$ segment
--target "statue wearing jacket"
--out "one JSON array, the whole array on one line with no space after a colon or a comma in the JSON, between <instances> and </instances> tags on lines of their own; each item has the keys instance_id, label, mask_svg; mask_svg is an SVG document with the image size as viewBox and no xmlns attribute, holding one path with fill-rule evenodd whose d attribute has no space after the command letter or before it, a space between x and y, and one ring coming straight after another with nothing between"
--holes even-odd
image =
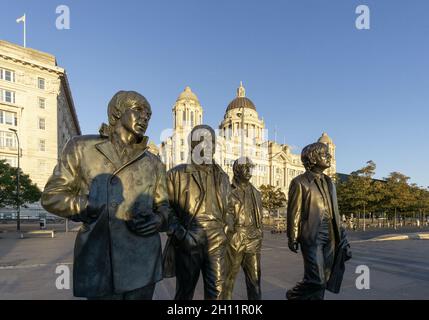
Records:
<instances>
[{"instance_id":1,"label":"statue wearing jacket","mask_svg":"<svg viewBox=\"0 0 429 320\"><path fill-rule=\"evenodd\" d=\"M228 271L226 280L225 299L232 299L232 296L235 279L241 267L244 272L246 281L247 295L249 300L261 300L261 248L263 235L262 214L262 202L260 193L250 182L252 175L251 169L255 166L248 157L241 157L234 162L233 167L234 176L232 186L232 190L228 203L229 213L233 218L233 231L231 229L227 251Z\"/></svg>"},{"instance_id":2,"label":"statue wearing jacket","mask_svg":"<svg viewBox=\"0 0 429 320\"><path fill-rule=\"evenodd\" d=\"M287 291L286 295L288 299L323 299L326 288L337 293L341 284L344 262L351 258L350 246L347 241L344 229L341 225L341 218L339 214L335 187L330 177L322 173L324 170L330 167L331 156L326 145L319 142L306 146L303 150L301 156L306 172L292 180L289 191L287 214L287 227L288 245L291 251L296 253L299 245L301 249L304 262L304 278L292 289Z\"/></svg>"},{"instance_id":3,"label":"statue wearing jacket","mask_svg":"<svg viewBox=\"0 0 429 320\"><path fill-rule=\"evenodd\" d=\"M201 271L204 283L204 298L210 300L223 299L224 285L227 267L225 257L226 253L228 225L227 210L227 200L230 190L230 183L227 175L213 159L216 141L215 132L211 127L204 125L197 125L192 131L190 135L191 156L190 163L179 165L168 171L167 175L169 200L177 221L170 219L169 237L164 254L164 267L165 277L176 276L176 300L192 300Z\"/></svg>"},{"instance_id":4,"label":"statue wearing jacket","mask_svg":"<svg viewBox=\"0 0 429 320\"><path fill-rule=\"evenodd\" d=\"M73 279L75 296L93 299L152 299L155 283L162 279L162 265L161 244L159 231L165 230L171 212L168 200L166 182L166 169L157 156L148 151L147 142L148 138L144 136L151 114L150 105L142 95L132 91L119 91L111 100L108 106L109 125L103 124L99 135L91 135L77 136L68 141L62 152L59 162L47 183L42 196L42 205L46 210L59 216L83 223L75 241Z\"/></svg>"}]
</instances>

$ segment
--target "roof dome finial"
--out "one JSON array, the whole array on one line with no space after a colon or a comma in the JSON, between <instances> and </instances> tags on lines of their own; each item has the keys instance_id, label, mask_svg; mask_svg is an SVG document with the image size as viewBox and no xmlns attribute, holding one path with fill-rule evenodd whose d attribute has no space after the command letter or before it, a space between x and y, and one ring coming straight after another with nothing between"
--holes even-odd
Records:
<instances>
[{"instance_id":1,"label":"roof dome finial","mask_svg":"<svg viewBox=\"0 0 429 320\"><path fill-rule=\"evenodd\" d=\"M192 100L198 103L199 103L199 101L197 97L194 92L192 92L191 88L188 86L186 86L184 90L179 96L176 101L183 100L181 99L188 100Z\"/></svg>"},{"instance_id":2,"label":"roof dome finial","mask_svg":"<svg viewBox=\"0 0 429 320\"><path fill-rule=\"evenodd\" d=\"M240 81L240 86L237 90L237 97L245 97L245 89L242 83L242 81Z\"/></svg>"},{"instance_id":3,"label":"roof dome finial","mask_svg":"<svg viewBox=\"0 0 429 320\"><path fill-rule=\"evenodd\" d=\"M321 137L318 139L318 143L319 142L327 144L333 144L333 141L332 140L326 132L323 132Z\"/></svg>"}]
</instances>

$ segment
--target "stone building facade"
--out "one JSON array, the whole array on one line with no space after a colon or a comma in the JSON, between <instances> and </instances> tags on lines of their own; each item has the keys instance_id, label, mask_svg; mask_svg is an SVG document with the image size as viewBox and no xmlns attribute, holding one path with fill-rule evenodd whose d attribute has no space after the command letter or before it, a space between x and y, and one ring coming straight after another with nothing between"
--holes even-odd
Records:
<instances>
[{"instance_id":1,"label":"stone building facade","mask_svg":"<svg viewBox=\"0 0 429 320\"><path fill-rule=\"evenodd\" d=\"M246 95L244 86L240 83L236 96L228 105L223 119L217 129L217 142L215 160L232 179L232 163L242 155L250 157L256 166L253 172L252 183L258 188L263 184L278 187L287 195L291 180L305 171L299 154L293 153L289 145L268 140L268 131L265 126L264 120L260 118L255 105ZM169 169L179 164L188 162L189 156L189 150L188 135L195 125L203 123L203 109L196 94L187 86L179 96L172 108L173 122L173 133L161 143L159 150L160 157ZM318 141L327 144L333 156L331 169L327 172L330 176L334 176L336 172L335 147L332 139L324 132Z\"/></svg>"},{"instance_id":2,"label":"stone building facade","mask_svg":"<svg viewBox=\"0 0 429 320\"><path fill-rule=\"evenodd\" d=\"M13 166L17 166L18 145L16 137L12 130L16 130L20 143L20 166L38 186L42 191L57 162L63 146L70 137L81 134L81 132L65 70L57 65L56 59L53 55L36 50L19 46L5 41L0 41L0 159L4 159Z\"/></svg>"}]
</instances>

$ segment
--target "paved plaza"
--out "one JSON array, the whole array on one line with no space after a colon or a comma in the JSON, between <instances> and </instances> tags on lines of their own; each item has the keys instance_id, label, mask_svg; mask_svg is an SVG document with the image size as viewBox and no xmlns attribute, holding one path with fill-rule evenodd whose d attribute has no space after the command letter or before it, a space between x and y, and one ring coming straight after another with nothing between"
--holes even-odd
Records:
<instances>
[{"instance_id":1,"label":"paved plaza","mask_svg":"<svg viewBox=\"0 0 429 320\"><path fill-rule=\"evenodd\" d=\"M427 233L427 229L411 230L381 230L362 232L349 232L354 258L347 263L342 290L339 295L327 293L326 299L429 299L429 241L423 240L375 241L371 240L387 233L403 234L407 232L414 233L418 231L422 234ZM58 274L54 273L57 266L63 264L72 268L73 249L76 232L57 232L54 238L41 236L19 239L14 231L0 233L0 299L78 299L72 296L72 290L58 290L54 284ZM302 256L294 253L288 251L285 233L275 235L265 230L262 254L262 281L263 299L283 300L286 288L291 288L303 275ZM175 284L175 278L164 280L157 284L155 299L173 299ZM370 290L357 290L355 283L358 276L355 272L358 265L367 265L370 271ZM244 275L239 273L233 297L240 300L246 298ZM203 299L203 288L201 278L194 299ZM60 225L56 230L62 230Z\"/></svg>"}]
</instances>

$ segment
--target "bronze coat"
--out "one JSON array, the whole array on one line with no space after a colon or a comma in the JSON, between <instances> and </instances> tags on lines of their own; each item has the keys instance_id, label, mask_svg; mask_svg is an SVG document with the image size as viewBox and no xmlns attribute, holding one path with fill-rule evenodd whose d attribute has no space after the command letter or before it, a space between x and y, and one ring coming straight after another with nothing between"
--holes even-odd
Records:
<instances>
[{"instance_id":1,"label":"bronze coat","mask_svg":"<svg viewBox=\"0 0 429 320\"><path fill-rule=\"evenodd\" d=\"M292 180L289 190L287 214L287 236L292 241L297 241L309 245L314 245L316 241L317 235L323 214L324 204L321 188L316 182L312 173L308 171ZM326 174L324 176L327 182L331 198L333 213L333 224L336 241L340 241L340 236L344 238L344 233L340 224L341 219L339 214L336 191L335 187L331 179Z\"/></svg>"},{"instance_id":2,"label":"bronze coat","mask_svg":"<svg viewBox=\"0 0 429 320\"><path fill-rule=\"evenodd\" d=\"M47 211L66 218L81 221L88 202L88 195L101 213L95 222L83 224L76 238L74 256L74 296L93 297L129 291L160 281L162 277L161 243L159 233L144 237L135 234L127 228L126 221L131 219L132 214L143 211L161 214L167 222L170 213L166 185L166 173L165 168L160 159L148 151L146 146L147 138L140 144L134 146L133 152L124 163L120 160L110 139L103 136L89 135L72 138L66 145L62 153L61 158L46 186L42 196L42 205Z\"/></svg>"},{"instance_id":3,"label":"bronze coat","mask_svg":"<svg viewBox=\"0 0 429 320\"><path fill-rule=\"evenodd\" d=\"M258 238L262 240L263 235L262 226L263 228L262 219L262 205L261 194L254 186L250 184L252 192L252 201L254 204L254 212L252 212L253 220L255 224L255 229L259 232L256 235L244 234L246 227L242 230L237 230L237 226L244 218L245 212L244 214L245 205L243 199L241 195L242 190L234 183L232 185L232 191L230 194L229 199L228 212L233 221L234 227L234 232L230 240L229 245L233 247L237 252L242 243L246 240L248 235L251 239ZM255 248L255 252L260 250L260 246Z\"/></svg>"},{"instance_id":4,"label":"bronze coat","mask_svg":"<svg viewBox=\"0 0 429 320\"><path fill-rule=\"evenodd\" d=\"M175 218L169 221L179 222L186 230L192 220L198 212L202 202L205 198L205 194L204 187L200 185L200 181L197 168L192 164L181 164L168 171L167 176L167 185L170 205L175 214ZM224 213L222 222L226 227L228 204L228 197L230 190L230 184L228 175L215 163L216 173L214 177L215 185L209 187L214 187L216 191L216 199L218 202L220 210ZM166 244L164 251L164 277L175 277L175 255L173 245L172 237L170 236ZM194 179L196 183L189 183L190 179Z\"/></svg>"}]
</instances>

